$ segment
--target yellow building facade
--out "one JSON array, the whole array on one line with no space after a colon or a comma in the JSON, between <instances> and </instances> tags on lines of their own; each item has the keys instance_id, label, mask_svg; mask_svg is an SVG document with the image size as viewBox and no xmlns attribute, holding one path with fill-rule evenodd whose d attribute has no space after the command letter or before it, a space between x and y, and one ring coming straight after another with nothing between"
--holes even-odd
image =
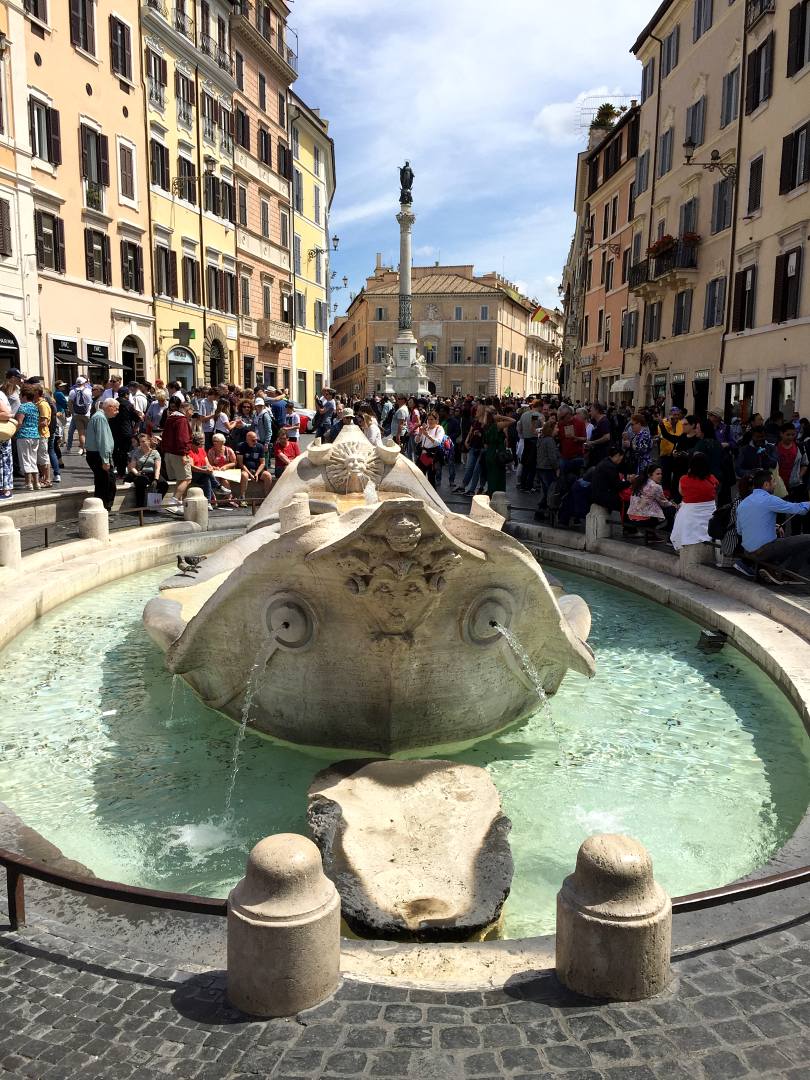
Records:
<instances>
[{"instance_id":1,"label":"yellow building facade","mask_svg":"<svg viewBox=\"0 0 810 1080\"><path fill-rule=\"evenodd\" d=\"M215 0L167 8L163 0L147 0L142 7L142 47L149 171L149 197L156 336L156 378L179 382L185 387L239 382L237 309L238 301L235 230L234 141L244 136L233 108L235 83L230 37L230 6Z\"/></svg>"},{"instance_id":2,"label":"yellow building facade","mask_svg":"<svg viewBox=\"0 0 810 1080\"><path fill-rule=\"evenodd\" d=\"M328 133L328 124L315 109L310 108L291 91L288 110L292 159L292 236L294 340L293 347L292 394L300 406L310 407L329 379L329 355L330 239L328 218L335 187L334 144Z\"/></svg>"}]
</instances>

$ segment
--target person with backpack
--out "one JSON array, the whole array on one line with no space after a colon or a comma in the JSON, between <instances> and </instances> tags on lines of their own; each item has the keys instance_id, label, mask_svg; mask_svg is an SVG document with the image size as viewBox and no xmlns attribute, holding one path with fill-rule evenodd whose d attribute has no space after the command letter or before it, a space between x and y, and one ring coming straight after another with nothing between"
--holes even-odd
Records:
<instances>
[{"instance_id":1,"label":"person with backpack","mask_svg":"<svg viewBox=\"0 0 810 1080\"><path fill-rule=\"evenodd\" d=\"M78 455L83 455L85 451L87 427L93 402L91 389L86 378L82 376L78 376L75 383L68 396L68 400L71 416L71 420L67 444L69 450L71 450L74 430L78 437L79 443Z\"/></svg>"}]
</instances>

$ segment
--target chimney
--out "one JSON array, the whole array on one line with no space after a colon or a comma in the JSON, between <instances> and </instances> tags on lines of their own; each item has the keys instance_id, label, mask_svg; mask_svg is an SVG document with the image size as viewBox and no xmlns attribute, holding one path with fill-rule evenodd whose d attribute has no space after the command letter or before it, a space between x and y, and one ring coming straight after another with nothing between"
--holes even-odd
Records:
<instances>
[{"instance_id":1,"label":"chimney","mask_svg":"<svg viewBox=\"0 0 810 1080\"><path fill-rule=\"evenodd\" d=\"M380 271L383 267L383 258L382 253L378 252L376 255L376 269Z\"/></svg>"}]
</instances>

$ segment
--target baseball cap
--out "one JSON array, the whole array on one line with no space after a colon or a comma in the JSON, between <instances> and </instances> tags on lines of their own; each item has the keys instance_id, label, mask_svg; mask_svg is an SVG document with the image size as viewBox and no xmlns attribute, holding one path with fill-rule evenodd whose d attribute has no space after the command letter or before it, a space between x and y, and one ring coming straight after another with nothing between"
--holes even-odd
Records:
<instances>
[{"instance_id":1,"label":"baseball cap","mask_svg":"<svg viewBox=\"0 0 810 1080\"><path fill-rule=\"evenodd\" d=\"M88 380L83 376L78 376L76 380L76 385L81 386L87 383Z\"/></svg>"},{"instance_id":2,"label":"baseball cap","mask_svg":"<svg viewBox=\"0 0 810 1080\"><path fill-rule=\"evenodd\" d=\"M268 393L275 394L279 391L273 386L266 386L264 390Z\"/></svg>"},{"instance_id":3,"label":"baseball cap","mask_svg":"<svg viewBox=\"0 0 810 1080\"><path fill-rule=\"evenodd\" d=\"M256 397L254 400L254 406L265 405L265 400L261 397Z\"/></svg>"},{"instance_id":4,"label":"baseball cap","mask_svg":"<svg viewBox=\"0 0 810 1080\"><path fill-rule=\"evenodd\" d=\"M7 370L7 377L23 378L22 372L18 368L14 367Z\"/></svg>"}]
</instances>

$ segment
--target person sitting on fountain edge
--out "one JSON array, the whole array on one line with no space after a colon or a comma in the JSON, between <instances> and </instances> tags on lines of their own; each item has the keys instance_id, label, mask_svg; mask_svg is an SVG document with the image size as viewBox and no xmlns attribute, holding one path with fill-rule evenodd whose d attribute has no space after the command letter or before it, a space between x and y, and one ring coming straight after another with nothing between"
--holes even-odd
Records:
<instances>
[{"instance_id":1,"label":"person sitting on fountain edge","mask_svg":"<svg viewBox=\"0 0 810 1080\"><path fill-rule=\"evenodd\" d=\"M266 448L259 440L255 431L251 430L246 433L245 441L241 443L237 449L237 466L241 470L240 493L241 503L245 506L245 499L249 480L259 480L263 483L265 497L269 492L273 483L273 477L266 467L265 456Z\"/></svg>"},{"instance_id":2,"label":"person sitting on fountain edge","mask_svg":"<svg viewBox=\"0 0 810 1080\"><path fill-rule=\"evenodd\" d=\"M771 471L762 468L753 475L753 492L740 502L736 510L736 527L742 539L743 551L757 559L810 578L810 535L784 537L781 528L777 526L777 515L806 515L810 510L810 502L789 502L773 495L774 479ZM772 583L780 583L778 572L760 569L762 576ZM755 577L755 571L739 561L734 568L748 577Z\"/></svg>"}]
</instances>

